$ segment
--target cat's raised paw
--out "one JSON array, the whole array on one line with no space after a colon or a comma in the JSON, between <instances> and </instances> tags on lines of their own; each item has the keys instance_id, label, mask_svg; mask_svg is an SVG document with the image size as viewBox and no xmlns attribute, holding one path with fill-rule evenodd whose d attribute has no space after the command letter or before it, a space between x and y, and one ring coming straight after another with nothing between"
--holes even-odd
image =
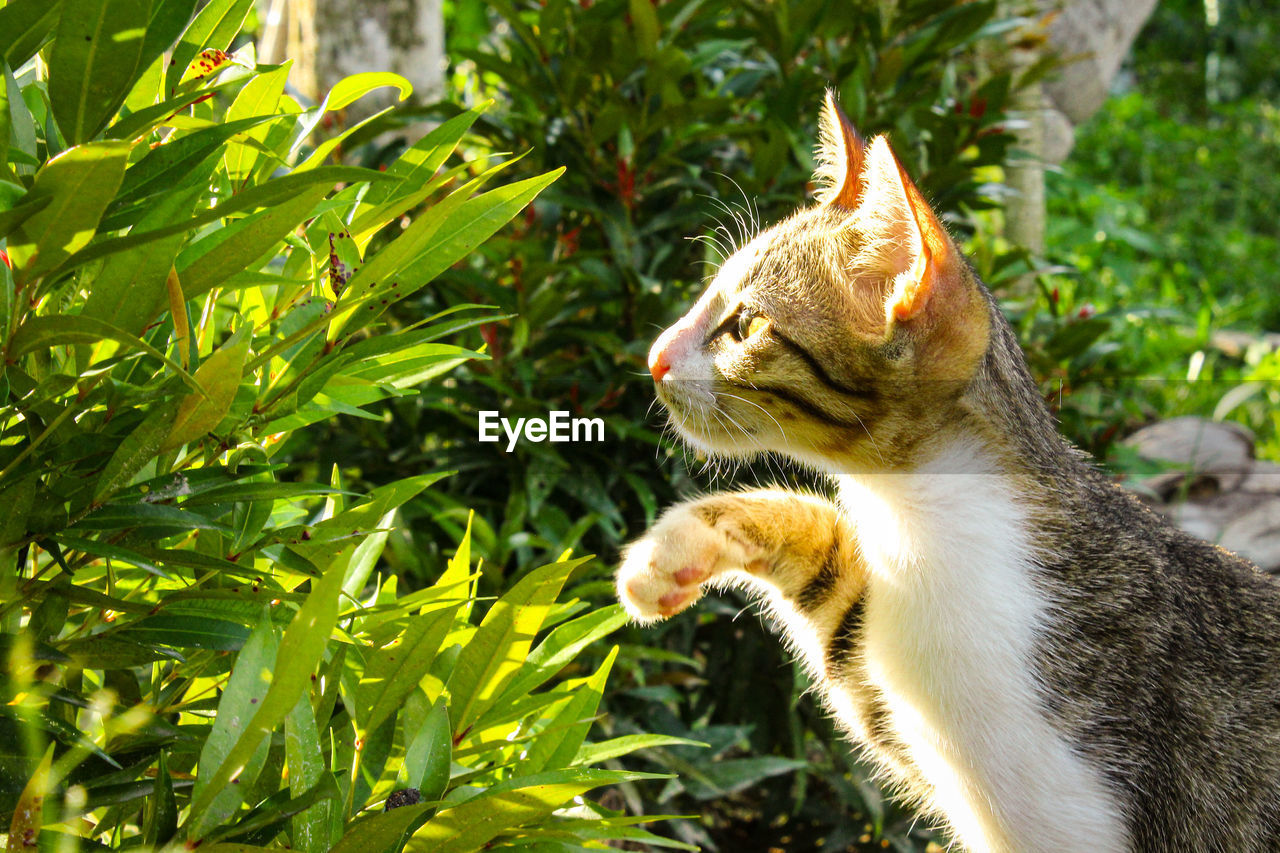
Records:
<instances>
[{"instance_id":1,"label":"cat's raised paw","mask_svg":"<svg viewBox=\"0 0 1280 853\"><path fill-rule=\"evenodd\" d=\"M712 526L687 507L677 507L666 515L645 536L626 548L616 578L618 596L630 615L639 622L653 622L675 615L701 598L703 584L730 568L742 568L748 557L740 545Z\"/></svg>"}]
</instances>

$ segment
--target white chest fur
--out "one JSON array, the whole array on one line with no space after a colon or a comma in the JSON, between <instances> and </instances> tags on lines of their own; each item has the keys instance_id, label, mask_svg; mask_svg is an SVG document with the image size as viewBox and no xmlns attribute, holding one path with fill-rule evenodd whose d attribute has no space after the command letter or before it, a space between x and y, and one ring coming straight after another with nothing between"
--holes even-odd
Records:
<instances>
[{"instance_id":1,"label":"white chest fur","mask_svg":"<svg viewBox=\"0 0 1280 853\"><path fill-rule=\"evenodd\" d=\"M1042 713L1031 668L1035 631L1046 617L1046 604L1031 580L1032 554L1024 515L1011 484L970 447L954 447L914 474L840 477L840 499L855 527L871 573L866 592L865 652L869 679L882 696L892 728L934 790L936 809L947 817L962 844L971 851L1124 851L1128 846L1117 803L1098 772L1077 755Z\"/></svg>"}]
</instances>

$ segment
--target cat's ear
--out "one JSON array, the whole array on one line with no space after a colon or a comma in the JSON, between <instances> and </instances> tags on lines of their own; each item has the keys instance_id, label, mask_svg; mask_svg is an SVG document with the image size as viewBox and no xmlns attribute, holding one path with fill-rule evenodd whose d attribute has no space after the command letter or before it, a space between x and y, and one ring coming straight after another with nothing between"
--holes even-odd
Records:
<instances>
[{"instance_id":1,"label":"cat's ear","mask_svg":"<svg viewBox=\"0 0 1280 853\"><path fill-rule=\"evenodd\" d=\"M813 180L819 187L817 198L821 204L838 206L851 211L857 207L861 192L865 144L837 103L833 90L827 89L819 121L819 145L815 154L816 166Z\"/></svg>"},{"instance_id":2,"label":"cat's ear","mask_svg":"<svg viewBox=\"0 0 1280 853\"><path fill-rule=\"evenodd\" d=\"M921 315L930 303L939 300L948 283L956 279L958 258L944 228L892 152L886 136L875 137L866 150L864 188L853 226L859 233L860 247L854 262L858 266L883 273L892 285L886 308L888 322L910 320Z\"/></svg>"}]
</instances>

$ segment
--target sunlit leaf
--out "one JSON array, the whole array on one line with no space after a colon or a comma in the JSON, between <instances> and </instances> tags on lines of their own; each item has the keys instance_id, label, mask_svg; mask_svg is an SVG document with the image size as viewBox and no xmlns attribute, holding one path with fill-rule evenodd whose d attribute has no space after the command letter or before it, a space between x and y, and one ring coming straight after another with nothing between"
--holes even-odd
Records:
<instances>
[{"instance_id":1,"label":"sunlit leaf","mask_svg":"<svg viewBox=\"0 0 1280 853\"><path fill-rule=\"evenodd\" d=\"M137 75L146 67L143 63L147 24L160 0L61 0L62 9L49 59L49 93L55 116L67 141L73 144L89 141L101 130L123 102ZM152 46L157 54L164 46ZM128 22L131 26L121 27L120 22Z\"/></svg>"},{"instance_id":2,"label":"sunlit leaf","mask_svg":"<svg viewBox=\"0 0 1280 853\"><path fill-rule=\"evenodd\" d=\"M103 212L121 184L130 147L126 142L92 142L69 149L46 163L38 172L28 198L32 200L50 198L49 204L29 217L9 238L8 251L10 259L21 277L29 279L40 272L51 269L87 244L94 235Z\"/></svg>"}]
</instances>

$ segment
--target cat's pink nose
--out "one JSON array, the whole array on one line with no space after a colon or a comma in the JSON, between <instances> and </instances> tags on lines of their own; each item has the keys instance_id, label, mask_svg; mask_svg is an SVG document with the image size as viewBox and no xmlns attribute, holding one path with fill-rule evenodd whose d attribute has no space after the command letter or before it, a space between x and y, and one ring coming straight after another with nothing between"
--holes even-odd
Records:
<instances>
[{"instance_id":1,"label":"cat's pink nose","mask_svg":"<svg viewBox=\"0 0 1280 853\"><path fill-rule=\"evenodd\" d=\"M665 349L660 350L656 347L651 351L648 364L650 372L655 382L659 382L671 371L671 366L667 358Z\"/></svg>"}]
</instances>

